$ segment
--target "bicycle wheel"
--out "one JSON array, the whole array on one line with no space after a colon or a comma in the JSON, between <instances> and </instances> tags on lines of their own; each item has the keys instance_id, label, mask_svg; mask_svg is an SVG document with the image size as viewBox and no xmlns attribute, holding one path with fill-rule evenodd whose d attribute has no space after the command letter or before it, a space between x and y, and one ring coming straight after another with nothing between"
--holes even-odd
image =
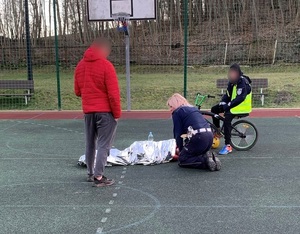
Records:
<instances>
[{"instance_id":1,"label":"bicycle wheel","mask_svg":"<svg viewBox=\"0 0 300 234\"><path fill-rule=\"evenodd\" d=\"M231 139L231 144L233 148L239 151L245 151L249 150L253 147L254 147L257 141L258 137L258 133L257 129L254 124L246 120L240 120L232 124Z\"/></svg>"}]
</instances>

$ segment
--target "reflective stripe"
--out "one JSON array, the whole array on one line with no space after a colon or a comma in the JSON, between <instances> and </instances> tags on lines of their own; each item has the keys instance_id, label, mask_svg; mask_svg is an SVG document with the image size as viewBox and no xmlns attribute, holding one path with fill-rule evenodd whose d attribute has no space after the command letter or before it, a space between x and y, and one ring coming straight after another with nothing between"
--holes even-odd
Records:
<instances>
[{"instance_id":1,"label":"reflective stripe","mask_svg":"<svg viewBox=\"0 0 300 234\"><path fill-rule=\"evenodd\" d=\"M251 93L247 95L245 100L242 103L235 107L230 110L231 113L234 114L247 114L251 112L252 110L252 91ZM232 96L231 101L235 99L237 95L237 85L234 85L232 93Z\"/></svg>"},{"instance_id":2,"label":"reflective stripe","mask_svg":"<svg viewBox=\"0 0 300 234\"><path fill-rule=\"evenodd\" d=\"M211 128L203 128L195 130L192 131L192 135L196 135L197 133L212 132Z\"/></svg>"}]
</instances>

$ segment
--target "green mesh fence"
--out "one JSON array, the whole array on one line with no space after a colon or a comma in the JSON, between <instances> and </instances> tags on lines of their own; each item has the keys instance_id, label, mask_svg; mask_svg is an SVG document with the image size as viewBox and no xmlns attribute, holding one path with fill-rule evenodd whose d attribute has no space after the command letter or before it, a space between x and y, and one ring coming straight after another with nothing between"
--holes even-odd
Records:
<instances>
[{"instance_id":1,"label":"green mesh fence","mask_svg":"<svg viewBox=\"0 0 300 234\"><path fill-rule=\"evenodd\" d=\"M216 87L216 80L226 78L228 66L234 62L240 63L245 73L252 78L268 79L268 86L262 90L257 86L256 94L265 93L265 99L263 104L260 95L254 97L254 107L281 107L300 107L300 97L298 93L300 86L300 39L300 4L297 0L281 1L228 1L190 0L188 4L189 25L188 32L188 99L192 102L197 92L219 95L222 91ZM27 53L24 18L24 2L0 0L1 11L0 16L0 110L56 110L58 101L56 81L53 9L52 1L37 0L29 3L30 30L34 88L19 85L17 81L27 80ZM183 29L183 0L158 0L158 19L151 21L132 21L130 25L132 97L132 109L166 109L165 103L168 97L175 92L183 93L184 38ZM62 110L76 110L81 108L80 100L73 95L73 76L74 68L92 41L99 36L110 37L113 47L110 59L117 68L121 87L123 109L126 109L125 54L124 35L116 30L116 22L87 22L86 1L78 1L74 4L68 0L58 1L57 16L58 39ZM208 108L219 100L208 100L204 107ZM5 86L5 81L10 81L11 87Z\"/></svg>"}]
</instances>

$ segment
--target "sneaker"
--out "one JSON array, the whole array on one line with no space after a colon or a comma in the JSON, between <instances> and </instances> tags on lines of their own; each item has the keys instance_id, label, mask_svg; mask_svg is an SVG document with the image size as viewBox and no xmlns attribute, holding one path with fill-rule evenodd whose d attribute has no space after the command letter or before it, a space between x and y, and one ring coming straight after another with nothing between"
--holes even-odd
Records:
<instances>
[{"instance_id":1,"label":"sneaker","mask_svg":"<svg viewBox=\"0 0 300 234\"><path fill-rule=\"evenodd\" d=\"M94 182L94 176L93 175L89 175L87 179L87 182Z\"/></svg>"},{"instance_id":2,"label":"sneaker","mask_svg":"<svg viewBox=\"0 0 300 234\"><path fill-rule=\"evenodd\" d=\"M220 171L221 169L221 162L217 156L216 157L214 153L212 153L213 159L216 165L215 170L216 171Z\"/></svg>"},{"instance_id":3,"label":"sneaker","mask_svg":"<svg viewBox=\"0 0 300 234\"><path fill-rule=\"evenodd\" d=\"M94 183L93 187L104 187L113 185L115 182L115 181L104 176L102 176L101 180L99 180L95 178L94 179Z\"/></svg>"},{"instance_id":4,"label":"sneaker","mask_svg":"<svg viewBox=\"0 0 300 234\"><path fill-rule=\"evenodd\" d=\"M216 169L216 164L214 160L213 159L213 154L211 152L207 152L206 155L207 159L206 163L208 170L213 171L217 170Z\"/></svg>"},{"instance_id":5,"label":"sneaker","mask_svg":"<svg viewBox=\"0 0 300 234\"><path fill-rule=\"evenodd\" d=\"M232 147L229 145L225 145L219 153L219 155L226 155L232 152Z\"/></svg>"}]
</instances>

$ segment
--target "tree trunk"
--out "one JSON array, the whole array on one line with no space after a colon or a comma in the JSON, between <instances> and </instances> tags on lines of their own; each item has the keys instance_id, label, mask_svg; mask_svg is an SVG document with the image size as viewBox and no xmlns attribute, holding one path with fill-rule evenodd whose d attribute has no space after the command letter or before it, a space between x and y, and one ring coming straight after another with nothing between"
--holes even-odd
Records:
<instances>
[{"instance_id":1,"label":"tree trunk","mask_svg":"<svg viewBox=\"0 0 300 234\"><path fill-rule=\"evenodd\" d=\"M252 9L251 7L252 11L252 35L253 37L252 39L255 43L258 39L258 18L256 6L255 0L252 0Z\"/></svg>"},{"instance_id":2,"label":"tree trunk","mask_svg":"<svg viewBox=\"0 0 300 234\"><path fill-rule=\"evenodd\" d=\"M273 13L273 17L276 33L276 39L278 39L278 28L276 14L275 9L274 2L275 1L271 0L271 5Z\"/></svg>"},{"instance_id":3,"label":"tree trunk","mask_svg":"<svg viewBox=\"0 0 300 234\"><path fill-rule=\"evenodd\" d=\"M226 32L227 30L228 40L230 44L231 42L231 35L230 22L230 18L228 6L226 1L224 1L224 8L226 16L227 28Z\"/></svg>"},{"instance_id":4,"label":"tree trunk","mask_svg":"<svg viewBox=\"0 0 300 234\"><path fill-rule=\"evenodd\" d=\"M79 0L76 0L77 12L78 22L77 20L78 26L80 39L81 43L84 43L83 32L82 27L82 23L80 9L80 5Z\"/></svg>"}]
</instances>

